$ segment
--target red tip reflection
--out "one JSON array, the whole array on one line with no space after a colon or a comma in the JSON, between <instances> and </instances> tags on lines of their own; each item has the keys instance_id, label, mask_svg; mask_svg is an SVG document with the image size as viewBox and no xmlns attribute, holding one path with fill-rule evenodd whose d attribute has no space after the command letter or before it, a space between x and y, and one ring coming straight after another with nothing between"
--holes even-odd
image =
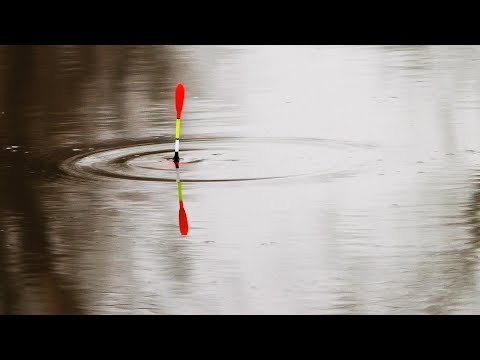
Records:
<instances>
[{"instance_id":1,"label":"red tip reflection","mask_svg":"<svg viewBox=\"0 0 480 360\"><path fill-rule=\"evenodd\" d=\"M180 207L179 212L179 223L180 231L181 235L187 235L188 233L188 223L187 216L185 210L183 206L183 202L179 202Z\"/></svg>"}]
</instances>

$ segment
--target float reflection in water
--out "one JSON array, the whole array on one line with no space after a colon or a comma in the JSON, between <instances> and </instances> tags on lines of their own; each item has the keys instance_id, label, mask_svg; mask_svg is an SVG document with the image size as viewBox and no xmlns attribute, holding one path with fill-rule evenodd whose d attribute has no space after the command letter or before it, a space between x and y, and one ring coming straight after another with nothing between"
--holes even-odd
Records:
<instances>
[{"instance_id":1,"label":"float reflection in water","mask_svg":"<svg viewBox=\"0 0 480 360\"><path fill-rule=\"evenodd\" d=\"M175 152L173 160L175 164L176 170L176 179L178 191L179 209L179 224L180 232L183 236L188 234L188 222L185 210L183 204L182 184L180 178L179 165L180 161L179 154L180 130L181 122L181 114L183 107L185 92L183 84L179 83L176 88L175 94L176 112L176 133L175 148Z\"/></svg>"}]
</instances>

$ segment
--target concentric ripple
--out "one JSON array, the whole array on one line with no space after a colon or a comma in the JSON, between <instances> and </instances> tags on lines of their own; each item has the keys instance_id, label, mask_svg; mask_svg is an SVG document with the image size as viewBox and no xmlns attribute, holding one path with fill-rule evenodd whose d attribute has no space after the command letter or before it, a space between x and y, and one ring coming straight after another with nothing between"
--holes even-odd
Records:
<instances>
[{"instance_id":1,"label":"concentric ripple","mask_svg":"<svg viewBox=\"0 0 480 360\"><path fill-rule=\"evenodd\" d=\"M277 138L194 138L182 140L180 148L181 162L181 182L216 182L276 179L319 174L333 174L352 170L358 163L359 152L368 152L370 145L358 144L321 139L293 138L289 139ZM104 178L115 178L148 181L161 181L168 182L175 181L175 169L172 159L174 145L170 142L154 142L150 140L140 143L100 148L72 156L61 162L59 166L62 171L70 176L95 179Z\"/></svg>"}]
</instances>

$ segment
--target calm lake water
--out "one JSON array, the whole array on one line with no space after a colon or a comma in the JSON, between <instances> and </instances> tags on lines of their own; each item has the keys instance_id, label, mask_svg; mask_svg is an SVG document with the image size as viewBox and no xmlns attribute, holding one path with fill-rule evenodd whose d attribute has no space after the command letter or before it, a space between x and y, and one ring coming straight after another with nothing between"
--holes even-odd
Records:
<instances>
[{"instance_id":1,"label":"calm lake water","mask_svg":"<svg viewBox=\"0 0 480 360\"><path fill-rule=\"evenodd\" d=\"M480 46L0 46L0 314L480 314L479 254L480 244ZM181 81L186 88L180 146L183 199L189 225L188 236L179 235L179 207L173 157L175 138L175 85Z\"/></svg>"}]
</instances>

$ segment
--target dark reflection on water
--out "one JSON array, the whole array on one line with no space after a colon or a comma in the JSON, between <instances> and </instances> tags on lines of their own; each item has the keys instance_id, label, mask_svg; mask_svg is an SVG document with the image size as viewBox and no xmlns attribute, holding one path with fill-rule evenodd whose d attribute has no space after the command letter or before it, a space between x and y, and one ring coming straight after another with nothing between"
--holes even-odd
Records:
<instances>
[{"instance_id":1,"label":"dark reflection on water","mask_svg":"<svg viewBox=\"0 0 480 360\"><path fill-rule=\"evenodd\" d=\"M172 95L166 92L178 80L169 75L169 47L101 46L9 46L0 48L0 119L1 209L0 213L1 255L1 291L2 313L48 313L52 314L106 312L102 307L118 295L127 297L126 303L111 307L113 313L140 308L134 301L134 291L130 294L134 281L130 276L132 263L127 249L114 260L105 257L117 243L122 241L120 221L114 220L118 212L110 203L108 184L92 184L63 179L58 169L58 154L75 153L86 149L92 144L125 141L157 134L165 137L166 114L171 115L165 100ZM180 268L186 258L177 256L178 246L174 243L158 245L164 247L175 276L186 273ZM150 200L148 195L129 187L117 195L123 202L136 204ZM120 273L123 285L112 284L106 279L114 271ZM82 257L91 250L101 256L86 260ZM156 128L151 132L141 128L148 122ZM129 236L123 241L135 243L139 240ZM98 249L92 250L92 242L100 242ZM161 304L154 302L155 311L161 310ZM172 188L171 193L176 195L176 188ZM100 205L101 211L92 210ZM97 284L91 277L100 279ZM120 263L111 265L110 260Z\"/></svg>"},{"instance_id":2,"label":"dark reflection on water","mask_svg":"<svg viewBox=\"0 0 480 360\"><path fill-rule=\"evenodd\" d=\"M478 114L480 110L480 47L431 46L245 46L0 46L0 314L53 314L290 313L410 313L433 314L480 313L478 286L480 227ZM188 206L189 236L181 237L178 228L178 202L174 168L166 155L173 153L175 122L173 91L179 81L186 85L181 142L183 197Z\"/></svg>"},{"instance_id":3,"label":"dark reflection on water","mask_svg":"<svg viewBox=\"0 0 480 360\"><path fill-rule=\"evenodd\" d=\"M48 238L45 211L42 204L42 193L38 186L38 179L31 171L34 165L30 159L31 152L24 149L35 149L35 141L32 131L38 124L25 113L32 105L33 81L37 64L34 58L37 53L30 47L15 47L4 52L6 68L3 73L2 130L2 155L0 162L2 166L0 185L3 200L1 204L2 242L1 258L2 262L2 296L4 313L36 313L71 314L80 312L76 297L70 287L69 278L54 269L58 258L53 252ZM49 132L39 132L45 144L55 140L49 137ZM15 262L11 259L18 256ZM9 152L4 150L10 146Z\"/></svg>"}]
</instances>

